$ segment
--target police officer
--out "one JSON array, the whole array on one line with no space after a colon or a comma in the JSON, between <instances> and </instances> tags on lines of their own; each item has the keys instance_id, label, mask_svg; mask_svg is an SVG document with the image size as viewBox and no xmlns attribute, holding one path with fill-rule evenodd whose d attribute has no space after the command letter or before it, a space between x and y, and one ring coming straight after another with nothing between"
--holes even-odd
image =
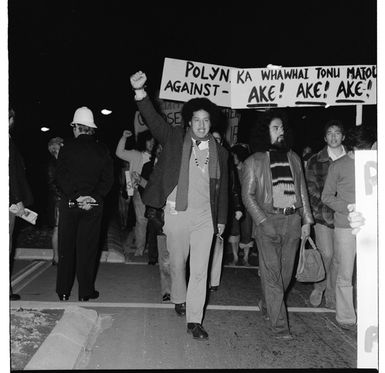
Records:
<instances>
[{"instance_id":1,"label":"police officer","mask_svg":"<svg viewBox=\"0 0 385 373\"><path fill-rule=\"evenodd\" d=\"M59 243L59 260L56 290L60 300L68 300L70 295L76 273L79 286L79 301L86 301L98 298L99 292L95 290L94 285L98 247L103 208L103 199L112 187L113 181L113 164L112 159L106 146L97 141L93 136L96 128L92 111L86 107L76 109L73 120L70 124L73 128L74 139L68 142L59 154L56 175L57 183L63 195L60 202L59 211L60 216L58 237Z\"/></svg>"}]
</instances>

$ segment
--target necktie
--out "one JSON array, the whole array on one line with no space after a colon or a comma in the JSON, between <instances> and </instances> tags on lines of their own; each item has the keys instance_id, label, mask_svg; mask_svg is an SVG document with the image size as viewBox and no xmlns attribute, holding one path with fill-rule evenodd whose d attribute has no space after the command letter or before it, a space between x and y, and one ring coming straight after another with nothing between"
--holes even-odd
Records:
<instances>
[{"instance_id":1,"label":"necktie","mask_svg":"<svg viewBox=\"0 0 385 373\"><path fill-rule=\"evenodd\" d=\"M200 140L196 140L196 145L198 148L201 142Z\"/></svg>"}]
</instances>

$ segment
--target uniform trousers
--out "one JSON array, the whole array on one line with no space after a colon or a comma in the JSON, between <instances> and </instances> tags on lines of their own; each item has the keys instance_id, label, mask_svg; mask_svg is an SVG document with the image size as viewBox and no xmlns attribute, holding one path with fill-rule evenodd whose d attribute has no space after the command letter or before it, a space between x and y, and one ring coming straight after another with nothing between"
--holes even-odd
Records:
<instances>
[{"instance_id":1,"label":"uniform trousers","mask_svg":"<svg viewBox=\"0 0 385 373\"><path fill-rule=\"evenodd\" d=\"M98 248L98 244L100 236L100 229L103 209L102 205L96 206L87 211L76 207L72 208L68 208L68 201L61 200L59 210L60 215L58 231L58 245L59 259L57 275L56 293L70 295L76 274L79 287L78 297L86 297L92 294L95 289L94 284L97 264Z\"/></svg>"},{"instance_id":2,"label":"uniform trousers","mask_svg":"<svg viewBox=\"0 0 385 373\"><path fill-rule=\"evenodd\" d=\"M165 219L164 232L167 237L167 245L170 257L171 291L171 301L176 304L182 303L186 302L186 319L187 323L201 323L203 318L203 311L206 298L208 266L209 262L211 246L214 232L210 207L206 209L195 209L188 207L186 211L176 211L170 208L170 204L167 203L165 209ZM187 287L186 285L186 265L189 255L190 257L189 261L190 275Z\"/></svg>"}]
</instances>

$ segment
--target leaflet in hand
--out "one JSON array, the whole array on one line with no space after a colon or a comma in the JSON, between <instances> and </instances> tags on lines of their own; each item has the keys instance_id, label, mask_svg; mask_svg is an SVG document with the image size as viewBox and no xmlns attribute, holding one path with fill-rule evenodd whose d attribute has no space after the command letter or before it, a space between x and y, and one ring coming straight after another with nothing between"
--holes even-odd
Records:
<instances>
[{"instance_id":1,"label":"leaflet in hand","mask_svg":"<svg viewBox=\"0 0 385 373\"><path fill-rule=\"evenodd\" d=\"M36 222L38 215L37 213L27 208L24 208L25 214L21 216L19 216L28 222L34 225L36 224ZM15 214L19 211L18 207L14 204L9 207L10 212L15 213Z\"/></svg>"}]
</instances>

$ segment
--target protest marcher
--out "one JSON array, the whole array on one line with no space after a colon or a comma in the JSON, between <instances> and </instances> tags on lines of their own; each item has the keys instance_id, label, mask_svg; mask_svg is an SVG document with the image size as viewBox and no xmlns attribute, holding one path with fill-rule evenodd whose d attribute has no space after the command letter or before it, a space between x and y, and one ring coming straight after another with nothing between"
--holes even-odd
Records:
<instances>
[{"instance_id":1,"label":"protest marcher","mask_svg":"<svg viewBox=\"0 0 385 373\"><path fill-rule=\"evenodd\" d=\"M163 210L158 211L152 210L153 208L149 206L145 206L145 216L148 220L148 213L151 217L151 223L149 220L147 223L146 238L146 249L148 253L148 264L155 265L158 261L157 235L162 233L162 228L163 224L159 225L162 220L163 219L159 217L163 214ZM161 153L162 148L161 144L156 144L153 149L150 157L149 162L147 162L143 165L141 175L134 171L132 174L132 178L133 182L137 187L142 199L144 189L153 170L154 166L158 159Z\"/></svg>"},{"instance_id":2,"label":"protest marcher","mask_svg":"<svg viewBox=\"0 0 385 373\"><path fill-rule=\"evenodd\" d=\"M300 239L310 236L310 226L313 222L300 157L290 149L290 144L287 143L287 121L284 113L277 111L268 111L262 116L262 120L258 121L255 135L258 142L255 153L250 156L244 163L241 181L243 202L253 220L259 255L259 263L263 294L264 299L259 300L259 306L265 319L270 319L272 331L275 337L279 339L293 339L290 332L285 301L285 293L291 281L296 254Z\"/></svg>"},{"instance_id":3,"label":"protest marcher","mask_svg":"<svg viewBox=\"0 0 385 373\"><path fill-rule=\"evenodd\" d=\"M178 315L186 315L187 331L199 340L208 339L208 334L202 326L203 313L206 296L207 273L213 234L223 234L227 217L227 200L228 196L227 171L228 154L226 150L218 144L209 132L211 125L215 123L218 107L206 98L195 98L184 104L182 111L184 123L187 127L187 133L182 126L174 127L169 126L154 108L145 90L146 75L140 71L130 77L139 110L154 136L163 147L162 153L151 175L143 195L144 204L157 208L165 207L165 220L164 231L167 237L167 245L170 256L171 286L171 300L175 305L175 310ZM190 277L186 288L186 263L189 256Z\"/></svg>"},{"instance_id":4,"label":"protest marcher","mask_svg":"<svg viewBox=\"0 0 385 373\"><path fill-rule=\"evenodd\" d=\"M116 150L116 156L125 161L129 162L130 166L129 165L130 176L134 172L140 175L144 164L150 161L151 154L155 143L152 135L149 130L138 133L138 136L136 149L125 150L126 140L134 134L128 130L124 130L121 138L118 143ZM145 216L145 206L138 190L137 185L134 185L133 202L136 220L135 231L135 243L136 247L135 256L142 256L145 250L146 240L147 219Z\"/></svg>"},{"instance_id":5,"label":"protest marcher","mask_svg":"<svg viewBox=\"0 0 385 373\"><path fill-rule=\"evenodd\" d=\"M355 169L354 154L355 150L368 150L372 148L373 138L371 132L362 125L353 128L347 133L346 140L347 154L332 163L329 167L321 199L324 204L331 208L334 212L334 247L337 264L336 295L336 320L342 329L355 329L357 319L353 299L353 287L352 282L356 252L356 236L352 233L352 229L348 220L349 212L355 208L349 205L355 205Z\"/></svg>"},{"instance_id":6,"label":"protest marcher","mask_svg":"<svg viewBox=\"0 0 385 373\"><path fill-rule=\"evenodd\" d=\"M121 165L119 168L119 186L118 205L118 209L120 228L122 231L126 229L128 225L128 217L129 209L131 198L128 194L127 188L126 171L129 171L129 162L121 161Z\"/></svg>"},{"instance_id":7,"label":"protest marcher","mask_svg":"<svg viewBox=\"0 0 385 373\"><path fill-rule=\"evenodd\" d=\"M13 212L9 211L9 244L10 266L10 274L12 271L14 258L13 235L16 216L21 217L26 214L25 208L33 203L33 198L30 186L27 179L24 161L10 134L9 135L9 206L15 205L17 209ZM9 132L11 132L15 121L15 111L10 108L9 111ZM13 293L11 285L10 288L10 300L13 301L20 300L20 294Z\"/></svg>"},{"instance_id":8,"label":"protest marcher","mask_svg":"<svg viewBox=\"0 0 385 373\"><path fill-rule=\"evenodd\" d=\"M325 147L309 159L305 172L307 182L309 198L315 223L314 228L316 245L321 254L325 269L326 276L325 279L314 284L314 288L310 296L310 302L312 306L316 307L320 306L324 293L325 295L325 307L335 309L335 296L336 274L337 268L334 256L333 238L334 234L333 211L326 205L322 202L321 197L329 167L331 163L345 155L346 151L342 143L345 137L344 132L344 128L341 122L337 120L329 120L324 127L324 139L326 143Z\"/></svg>"},{"instance_id":9,"label":"protest marcher","mask_svg":"<svg viewBox=\"0 0 385 373\"><path fill-rule=\"evenodd\" d=\"M51 156L49 160L48 167L48 178L49 200L48 204L49 208L49 212L48 214L49 220L49 224L52 228L51 245L52 245L53 255L52 264L55 265L58 263L59 254L58 256L58 233L59 211L59 204L61 197L59 189L56 183L56 174L57 160L60 150L64 143L64 140L60 137L56 137L50 139L48 143L48 150Z\"/></svg>"},{"instance_id":10,"label":"protest marcher","mask_svg":"<svg viewBox=\"0 0 385 373\"><path fill-rule=\"evenodd\" d=\"M252 220L250 214L245 210L241 199L240 201L243 213L240 219L233 221L233 231L229 238L229 242L231 242L233 254L233 264L235 265L238 260L238 251L243 249L243 263L245 266L249 266L249 254L254 245L254 242L252 238ZM231 154L234 161L235 169L235 173L234 177L240 180L244 161L248 158L249 154L248 148L240 144L235 144L231 149ZM234 242L234 237L235 239L235 245Z\"/></svg>"},{"instance_id":11,"label":"protest marcher","mask_svg":"<svg viewBox=\"0 0 385 373\"><path fill-rule=\"evenodd\" d=\"M62 195L59 206L59 228L58 232L59 250L59 256L56 291L60 300L69 300L76 272L79 289L78 293L79 301L85 301L98 298L100 293L95 289L95 277L97 264L98 246L103 210L103 200L113 185L113 164L112 159L106 146L95 139L94 134L96 127L92 111L86 107L81 107L75 111L73 120L70 124L73 128L74 139L68 141L60 151L57 164L56 175L57 184Z\"/></svg>"}]
</instances>

